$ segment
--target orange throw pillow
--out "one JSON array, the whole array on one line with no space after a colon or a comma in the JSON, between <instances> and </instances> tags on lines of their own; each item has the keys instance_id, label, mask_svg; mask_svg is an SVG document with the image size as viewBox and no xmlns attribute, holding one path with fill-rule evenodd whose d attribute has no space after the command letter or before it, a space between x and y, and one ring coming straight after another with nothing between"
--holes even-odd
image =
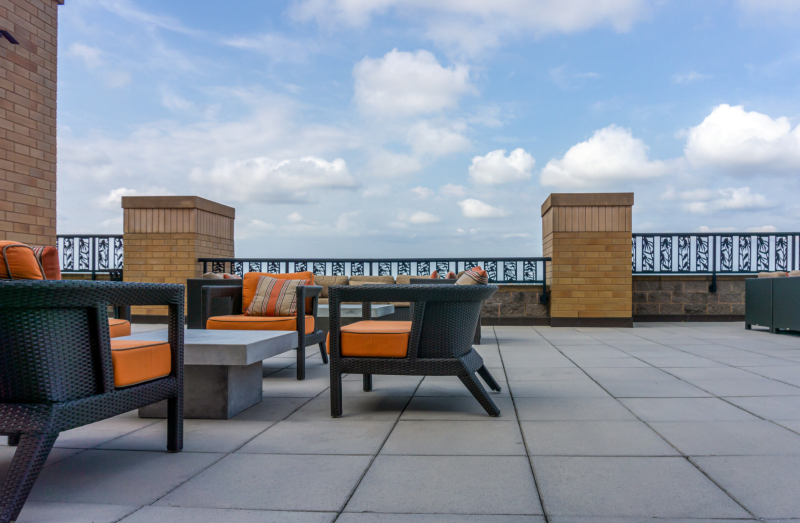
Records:
<instances>
[{"instance_id":1,"label":"orange throw pillow","mask_svg":"<svg viewBox=\"0 0 800 523\"><path fill-rule=\"evenodd\" d=\"M44 272L32 248L24 244L12 241L0 241L0 279L31 280L41 280L45 279Z\"/></svg>"},{"instance_id":2,"label":"orange throw pillow","mask_svg":"<svg viewBox=\"0 0 800 523\"><path fill-rule=\"evenodd\" d=\"M488 273L478 266L465 271L458 279L455 284L458 285L465 285L488 284Z\"/></svg>"},{"instance_id":3,"label":"orange throw pillow","mask_svg":"<svg viewBox=\"0 0 800 523\"><path fill-rule=\"evenodd\" d=\"M50 246L45 247L33 247L34 253L37 259L41 265L44 272L44 275L47 280L61 280L61 274L58 256L58 251L56 247Z\"/></svg>"},{"instance_id":4,"label":"orange throw pillow","mask_svg":"<svg viewBox=\"0 0 800 523\"><path fill-rule=\"evenodd\" d=\"M242 312L246 313L247 309L251 303L255 295L256 289L258 285L259 278L263 276L267 276L278 279L296 279L309 280L312 282L308 285L314 285L314 274L309 271L294 273L280 274L249 272L244 274L243 281L242 306ZM311 311L312 298L306 299L306 311Z\"/></svg>"},{"instance_id":5,"label":"orange throw pillow","mask_svg":"<svg viewBox=\"0 0 800 523\"><path fill-rule=\"evenodd\" d=\"M449 271L446 276L446 279L456 279L456 275L453 271Z\"/></svg>"},{"instance_id":6,"label":"orange throw pillow","mask_svg":"<svg viewBox=\"0 0 800 523\"><path fill-rule=\"evenodd\" d=\"M270 316L274 317L287 316L297 316L297 287L310 284L310 280L294 280L278 279L267 276L261 276L258 281L255 296L245 312L246 316Z\"/></svg>"},{"instance_id":7,"label":"orange throw pillow","mask_svg":"<svg viewBox=\"0 0 800 523\"><path fill-rule=\"evenodd\" d=\"M439 276L438 271L433 271L431 275L430 274L430 279L439 279Z\"/></svg>"}]
</instances>

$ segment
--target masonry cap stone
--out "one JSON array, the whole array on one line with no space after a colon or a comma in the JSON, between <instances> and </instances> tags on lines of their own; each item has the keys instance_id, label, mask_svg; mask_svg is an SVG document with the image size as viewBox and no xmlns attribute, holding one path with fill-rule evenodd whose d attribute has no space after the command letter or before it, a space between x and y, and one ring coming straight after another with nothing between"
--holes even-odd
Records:
<instances>
[{"instance_id":1,"label":"masonry cap stone","mask_svg":"<svg viewBox=\"0 0 800 523\"><path fill-rule=\"evenodd\" d=\"M551 207L592 206L632 206L634 203L634 193L551 193L542 205L541 212L542 217Z\"/></svg>"},{"instance_id":2,"label":"masonry cap stone","mask_svg":"<svg viewBox=\"0 0 800 523\"><path fill-rule=\"evenodd\" d=\"M234 219L235 217L235 208L231 207L196 196L124 196L122 199L122 209L188 209L195 208Z\"/></svg>"}]
</instances>

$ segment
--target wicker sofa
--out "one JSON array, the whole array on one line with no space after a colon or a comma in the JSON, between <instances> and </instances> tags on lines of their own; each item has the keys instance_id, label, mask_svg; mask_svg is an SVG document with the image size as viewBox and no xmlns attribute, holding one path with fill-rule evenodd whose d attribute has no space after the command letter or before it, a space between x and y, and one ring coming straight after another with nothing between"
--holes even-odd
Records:
<instances>
[{"instance_id":1,"label":"wicker sofa","mask_svg":"<svg viewBox=\"0 0 800 523\"><path fill-rule=\"evenodd\" d=\"M163 400L168 401L167 448L168 452L180 452L183 446L183 319L184 287L179 285L109 282L17 280L0 282L0 368L3 372L0 390L0 434L8 436L9 444L17 447L4 483L0 503L0 523L16 520L60 432L112 417ZM135 342L110 339L107 312L110 304L121 306L140 305L167 305L169 312L169 342Z\"/></svg>"}]
</instances>

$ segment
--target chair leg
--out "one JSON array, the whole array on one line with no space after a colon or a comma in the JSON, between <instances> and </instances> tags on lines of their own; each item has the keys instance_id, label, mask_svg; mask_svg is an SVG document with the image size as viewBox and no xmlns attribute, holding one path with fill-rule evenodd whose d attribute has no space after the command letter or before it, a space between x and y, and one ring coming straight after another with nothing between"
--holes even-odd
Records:
<instances>
[{"instance_id":1,"label":"chair leg","mask_svg":"<svg viewBox=\"0 0 800 523\"><path fill-rule=\"evenodd\" d=\"M500 392L501 388L485 366L486 365L482 365L477 371L480 376L493 391Z\"/></svg>"},{"instance_id":2,"label":"chair leg","mask_svg":"<svg viewBox=\"0 0 800 523\"><path fill-rule=\"evenodd\" d=\"M338 418L342 416L342 382L341 373L337 373L333 371L331 373L330 393L331 405L331 417Z\"/></svg>"},{"instance_id":3,"label":"chair leg","mask_svg":"<svg viewBox=\"0 0 800 523\"><path fill-rule=\"evenodd\" d=\"M323 364L328 364L329 361L326 349L326 344L324 340L323 341L319 343L321 357L323 362Z\"/></svg>"},{"instance_id":4,"label":"chair leg","mask_svg":"<svg viewBox=\"0 0 800 523\"><path fill-rule=\"evenodd\" d=\"M366 392L372 391L372 375L370 374L363 374L363 390Z\"/></svg>"},{"instance_id":5,"label":"chair leg","mask_svg":"<svg viewBox=\"0 0 800 523\"><path fill-rule=\"evenodd\" d=\"M168 436L167 448L168 452L174 453L181 452L183 448L183 398L182 395L178 397L168 399L168 421Z\"/></svg>"},{"instance_id":6,"label":"chair leg","mask_svg":"<svg viewBox=\"0 0 800 523\"><path fill-rule=\"evenodd\" d=\"M12 522L17 519L50 452L59 433L46 433L44 434L22 434L19 441L19 445L15 453L3 486L2 495L0 499L0 522Z\"/></svg>"},{"instance_id":7,"label":"chair leg","mask_svg":"<svg viewBox=\"0 0 800 523\"><path fill-rule=\"evenodd\" d=\"M305 380L305 347L299 344L297 348L297 380Z\"/></svg>"},{"instance_id":8,"label":"chair leg","mask_svg":"<svg viewBox=\"0 0 800 523\"><path fill-rule=\"evenodd\" d=\"M472 394L479 402L490 416L495 417L499 416L501 412L495 404L475 374L471 372L466 372L458 376Z\"/></svg>"},{"instance_id":9,"label":"chair leg","mask_svg":"<svg viewBox=\"0 0 800 523\"><path fill-rule=\"evenodd\" d=\"M746 330L751 330L751 326L752 327L750 324L746 324L745 327Z\"/></svg>"},{"instance_id":10,"label":"chair leg","mask_svg":"<svg viewBox=\"0 0 800 523\"><path fill-rule=\"evenodd\" d=\"M15 447L19 445L20 439L20 434L18 433L16 434L12 434L7 437L7 445Z\"/></svg>"}]
</instances>

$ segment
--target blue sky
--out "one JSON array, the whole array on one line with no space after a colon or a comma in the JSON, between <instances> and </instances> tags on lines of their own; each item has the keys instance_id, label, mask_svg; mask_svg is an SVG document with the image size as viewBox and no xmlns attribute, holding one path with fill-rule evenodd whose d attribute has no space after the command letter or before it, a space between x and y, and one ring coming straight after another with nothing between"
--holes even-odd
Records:
<instances>
[{"instance_id":1,"label":"blue sky","mask_svg":"<svg viewBox=\"0 0 800 523\"><path fill-rule=\"evenodd\" d=\"M540 205L550 192L635 192L634 231L770 230L793 231L800 229L800 0L315 0L214 2L201 0L69 0L59 11L59 144L58 233L122 232L121 195L194 194L236 207L237 256L521 256L541 254Z\"/></svg>"}]
</instances>

